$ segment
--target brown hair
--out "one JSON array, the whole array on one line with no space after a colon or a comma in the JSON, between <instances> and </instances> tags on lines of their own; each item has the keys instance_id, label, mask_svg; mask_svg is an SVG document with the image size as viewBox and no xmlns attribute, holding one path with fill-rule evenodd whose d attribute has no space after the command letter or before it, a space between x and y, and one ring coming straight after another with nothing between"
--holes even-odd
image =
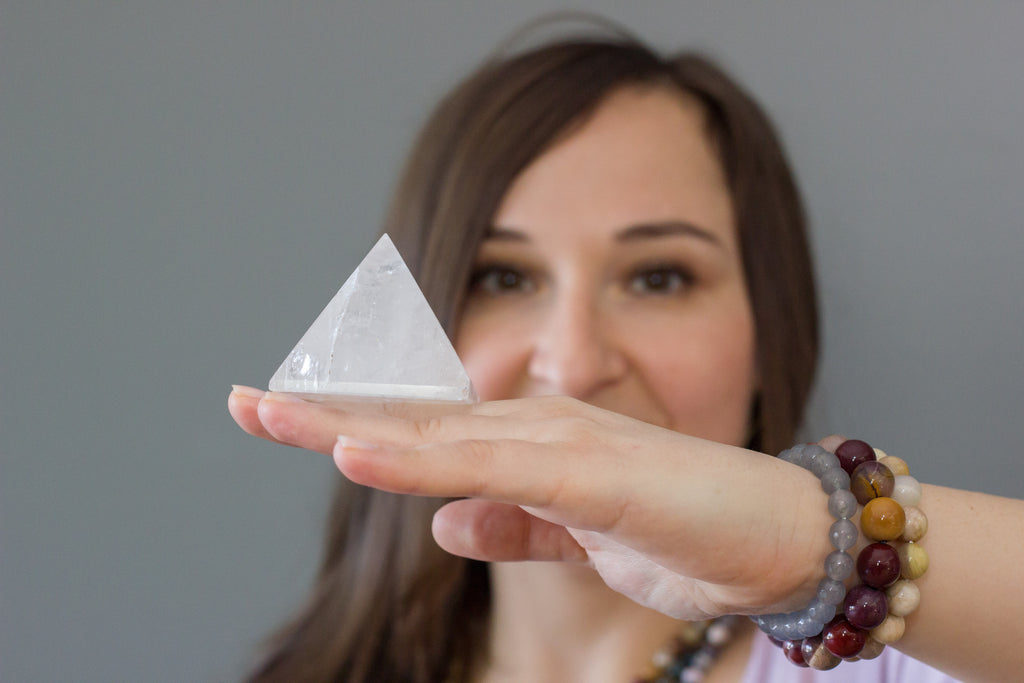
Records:
<instances>
[{"instance_id":1,"label":"brown hair","mask_svg":"<svg viewBox=\"0 0 1024 683\"><path fill-rule=\"evenodd\" d=\"M708 136L717 148L731 192L755 325L762 390L755 400L750 447L775 453L793 442L813 380L818 344L815 294L801 202L777 136L762 110L736 83L705 58L688 52L664 58L633 39L620 37L566 39L487 62L443 99L416 140L384 225L406 259L444 327L453 335L474 256L508 187L524 168L596 109L609 92L629 84L672 88L700 101L706 113ZM322 564L308 603L273 639L251 681L425 682L466 679L485 644L490 593L485 565L442 553L430 537L430 517L443 501L391 495L342 482L334 500Z\"/></svg>"}]
</instances>

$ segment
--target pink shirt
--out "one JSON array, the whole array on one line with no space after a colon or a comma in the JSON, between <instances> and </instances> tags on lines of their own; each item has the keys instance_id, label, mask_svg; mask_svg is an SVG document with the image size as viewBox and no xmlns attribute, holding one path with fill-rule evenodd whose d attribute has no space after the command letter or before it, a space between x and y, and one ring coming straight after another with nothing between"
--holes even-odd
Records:
<instances>
[{"instance_id":1,"label":"pink shirt","mask_svg":"<svg viewBox=\"0 0 1024 683\"><path fill-rule=\"evenodd\" d=\"M750 658L740 683L957 683L957 679L952 678L892 648L886 648L880 656L872 660L844 663L829 671L819 671L798 667L788 662L779 649L761 634L756 634Z\"/></svg>"}]
</instances>

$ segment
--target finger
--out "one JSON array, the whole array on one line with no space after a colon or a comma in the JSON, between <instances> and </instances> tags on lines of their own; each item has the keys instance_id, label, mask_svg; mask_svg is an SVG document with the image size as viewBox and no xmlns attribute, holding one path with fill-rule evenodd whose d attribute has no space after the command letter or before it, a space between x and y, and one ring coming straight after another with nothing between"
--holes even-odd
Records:
<instances>
[{"instance_id":1,"label":"finger","mask_svg":"<svg viewBox=\"0 0 1024 683\"><path fill-rule=\"evenodd\" d=\"M558 455L543 444L492 440L467 440L412 447L374 443L351 437L339 436L333 451L335 463L346 477L357 483L395 493L438 497L481 498L519 505L542 506L549 504L557 488L552 484L558 476L552 464ZM547 463L536 453L548 451Z\"/></svg>"},{"instance_id":2,"label":"finger","mask_svg":"<svg viewBox=\"0 0 1024 683\"><path fill-rule=\"evenodd\" d=\"M523 561L528 560L586 562L588 558L586 553L564 527L540 519L515 506L470 499L448 503L435 514L432 527L434 538L443 549L453 554L485 561Z\"/></svg>"},{"instance_id":3,"label":"finger","mask_svg":"<svg viewBox=\"0 0 1024 683\"><path fill-rule=\"evenodd\" d=\"M335 431L331 418L335 411L323 405L286 394L275 392L268 392L259 402L257 409L258 419L262 427L277 442L327 454L331 452L336 437L332 436Z\"/></svg>"},{"instance_id":4,"label":"finger","mask_svg":"<svg viewBox=\"0 0 1024 683\"><path fill-rule=\"evenodd\" d=\"M246 432L251 435L271 441L280 443L266 429L261 422L258 415L258 405L265 392L255 388L237 385L233 387L228 400L228 408L229 412L238 425Z\"/></svg>"},{"instance_id":5,"label":"finger","mask_svg":"<svg viewBox=\"0 0 1024 683\"><path fill-rule=\"evenodd\" d=\"M259 403L258 413L262 428L280 442L327 454L331 453L338 434L344 434L371 442L407 446L414 446L441 441L498 438L534 438L542 434L549 435L558 428L557 420L540 421L516 416L523 406L507 405L421 404L397 402L371 402L340 398L324 402L307 401L290 394L268 392ZM514 402L495 402L509 405Z\"/></svg>"},{"instance_id":6,"label":"finger","mask_svg":"<svg viewBox=\"0 0 1024 683\"><path fill-rule=\"evenodd\" d=\"M259 403L258 416L262 428L278 442L330 455L339 433L355 431L382 443L415 443L414 434L437 418L430 417L434 411L443 409L428 404L422 405L394 402L366 401L342 397L325 400L307 400L292 394L268 391ZM413 421L412 416L421 417L421 422ZM448 409L455 410L461 409L456 406Z\"/></svg>"},{"instance_id":7,"label":"finger","mask_svg":"<svg viewBox=\"0 0 1024 683\"><path fill-rule=\"evenodd\" d=\"M606 424L613 424L620 421L625 417L620 414L599 408L567 396L552 395L548 396L482 402L473 405L469 412L475 415L499 417L515 417L527 420L535 420L565 417L584 417Z\"/></svg>"},{"instance_id":8,"label":"finger","mask_svg":"<svg viewBox=\"0 0 1024 683\"><path fill-rule=\"evenodd\" d=\"M588 452L583 457L563 443L547 443L513 439L476 439L430 444L414 448L376 444L342 436L334 449L334 460L340 471L354 482L391 492L436 497L476 498L522 506L529 512L550 522L587 530L606 530L619 519L625 505L624 492L629 490L626 469L615 465L622 460L597 464Z\"/></svg>"}]
</instances>

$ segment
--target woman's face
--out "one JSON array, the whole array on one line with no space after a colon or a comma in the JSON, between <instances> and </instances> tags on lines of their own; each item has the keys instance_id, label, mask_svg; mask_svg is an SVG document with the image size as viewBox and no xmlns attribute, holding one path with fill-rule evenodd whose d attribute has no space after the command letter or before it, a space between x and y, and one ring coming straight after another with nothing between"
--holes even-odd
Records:
<instances>
[{"instance_id":1,"label":"woman's face","mask_svg":"<svg viewBox=\"0 0 1024 683\"><path fill-rule=\"evenodd\" d=\"M455 345L482 400L561 394L681 432L734 444L745 442L751 401L757 382L754 326L742 269L732 207L722 170L704 131L704 118L698 104L666 89L628 88L613 93L587 122L532 163L513 183L498 209L492 230L479 252Z\"/></svg>"}]
</instances>

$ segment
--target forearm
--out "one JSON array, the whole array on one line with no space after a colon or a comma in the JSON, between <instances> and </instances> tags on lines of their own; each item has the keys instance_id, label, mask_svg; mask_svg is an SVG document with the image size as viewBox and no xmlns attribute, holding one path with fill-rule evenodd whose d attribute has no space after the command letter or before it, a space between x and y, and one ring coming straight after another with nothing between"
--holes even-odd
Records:
<instances>
[{"instance_id":1,"label":"forearm","mask_svg":"<svg viewBox=\"0 0 1024 683\"><path fill-rule=\"evenodd\" d=\"M935 486L924 486L921 507L928 515L929 529L921 543L930 557L929 569L917 582L921 592L921 606L907 618L905 636L893 646L912 656L965 681L1017 681L1024 668L1024 582L1018 573L1024 565L1024 502L987 495Z\"/></svg>"}]
</instances>

